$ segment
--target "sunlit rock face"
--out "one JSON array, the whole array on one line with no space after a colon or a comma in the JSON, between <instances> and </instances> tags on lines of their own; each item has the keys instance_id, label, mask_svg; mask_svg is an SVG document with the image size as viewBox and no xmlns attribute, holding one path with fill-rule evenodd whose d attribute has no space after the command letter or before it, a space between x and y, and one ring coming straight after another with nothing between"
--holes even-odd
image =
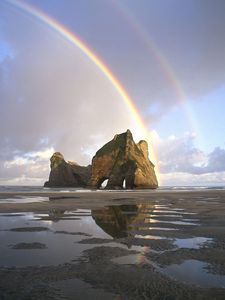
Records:
<instances>
[{"instance_id":1,"label":"sunlit rock face","mask_svg":"<svg viewBox=\"0 0 225 300\"><path fill-rule=\"evenodd\" d=\"M104 180L109 179L106 188L109 189L122 189L125 181L125 189L142 188L147 188L154 189L158 187L158 184L154 169L154 164L148 159L148 146L147 142L142 140L136 144L133 139L132 133L128 130L124 133L115 135L115 137L101 148L92 159L92 166L84 167L72 162L66 162L62 154L59 152L54 153L50 160L51 162L51 171L49 177L49 181L45 182L45 187L84 187L88 186L95 189L100 187Z\"/></svg>"},{"instance_id":2,"label":"sunlit rock face","mask_svg":"<svg viewBox=\"0 0 225 300\"><path fill-rule=\"evenodd\" d=\"M50 160L51 164L51 169L49 177L49 181L45 182L44 186L47 187L86 187L88 182L89 182L91 174L91 166L84 167L72 162L67 162L65 161L63 155L59 152L55 152L52 156Z\"/></svg>"},{"instance_id":3,"label":"sunlit rock face","mask_svg":"<svg viewBox=\"0 0 225 300\"><path fill-rule=\"evenodd\" d=\"M146 141L141 141L137 144L134 142L132 134L129 129L124 133L115 135L115 137L101 148L92 159L92 174L89 186L93 188L99 188L104 180L108 179L106 189L119 189L123 188L123 183L125 179L125 186L127 189L140 188L147 188L154 189L158 187L158 184L154 169L154 164L148 159L148 145Z\"/></svg>"}]
</instances>

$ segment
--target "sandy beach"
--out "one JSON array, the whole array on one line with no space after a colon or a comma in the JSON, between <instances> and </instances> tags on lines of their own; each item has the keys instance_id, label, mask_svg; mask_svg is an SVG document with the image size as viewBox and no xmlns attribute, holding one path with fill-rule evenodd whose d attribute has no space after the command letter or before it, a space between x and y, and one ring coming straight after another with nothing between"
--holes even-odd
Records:
<instances>
[{"instance_id":1,"label":"sandy beach","mask_svg":"<svg viewBox=\"0 0 225 300\"><path fill-rule=\"evenodd\" d=\"M225 190L163 191L143 191L55 192L39 192L0 193L0 234L1 238L0 257L0 299L225 299Z\"/></svg>"},{"instance_id":2,"label":"sandy beach","mask_svg":"<svg viewBox=\"0 0 225 300\"><path fill-rule=\"evenodd\" d=\"M40 193L38 192L20 192L16 193L10 192L0 192L0 211L1 212L38 211L50 209L52 207L61 208L67 210L88 207L86 208L103 207L107 205L112 205L120 203L124 204L129 203L140 203L142 202L155 203L159 200L162 204L171 201L175 201L174 204L178 203L186 208L194 207L199 203L203 203L204 199L216 200L220 198L222 207L220 209L225 209L224 205L225 197L225 191L221 190L185 191L150 190L122 191L87 191L83 190L82 192L68 192L48 191ZM29 198L34 200L25 203L21 203L17 199ZM35 197L43 197L45 201L41 202L35 201ZM10 198L15 199L14 203L1 200L10 199ZM216 201L212 202L216 204ZM189 201L182 201L187 200Z\"/></svg>"}]
</instances>

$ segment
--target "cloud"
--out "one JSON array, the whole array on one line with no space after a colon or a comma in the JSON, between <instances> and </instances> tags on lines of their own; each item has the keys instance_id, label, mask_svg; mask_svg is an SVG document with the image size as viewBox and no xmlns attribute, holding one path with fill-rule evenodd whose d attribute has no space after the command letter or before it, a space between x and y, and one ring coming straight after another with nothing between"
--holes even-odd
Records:
<instances>
[{"instance_id":1,"label":"cloud","mask_svg":"<svg viewBox=\"0 0 225 300\"><path fill-rule=\"evenodd\" d=\"M55 150L63 153L66 160L74 160L81 164L85 165L90 163L92 155L98 150L97 146L102 145L113 137L117 133L122 132L129 128L134 131L138 129L123 99L112 84L96 66L80 50L37 22L33 22L12 11L5 19L4 30L4 45L8 44L7 49L17 49L13 59L6 58L10 50L4 50L4 60L0 65L7 69L7 76L0 75L0 99L1 103L0 118L0 180L1 184L17 182L29 182L42 183L48 178L49 166L49 158Z\"/></svg>"},{"instance_id":2,"label":"cloud","mask_svg":"<svg viewBox=\"0 0 225 300\"><path fill-rule=\"evenodd\" d=\"M16 10L8 10L1 5L0 15L1 29L0 60L0 99L1 103L0 118L0 183L11 182L42 182L48 177L49 165L48 157L42 157L50 149L63 152L66 160L74 160L82 164L89 164L92 156L99 147L113 137L115 133L122 132L129 128L141 137L123 100L112 85L88 58L78 49L37 21L19 14ZM225 28L224 1L219 1L213 6L207 1L190 1L186 4L175 1L167 10L157 9L141 9L142 5L157 5L148 1L137 4L141 12L139 17L147 32L170 63L188 98L197 98L222 85L225 79L225 41L223 37ZM104 43L106 55L128 90L137 102L137 106L145 113L145 117L152 124L165 114L180 101L175 78L168 76L153 56L149 55L149 51L131 30L126 36L116 35L110 36L108 30L104 36L98 36L98 32L91 36L93 45L100 40L108 41L116 47L109 51L108 43ZM157 145L161 171L164 177L171 178L177 174L189 182L193 174L207 179L211 176L218 180L217 174L224 172L224 148L215 148L209 155L194 145L195 138L191 133L181 137L172 136L165 140L158 139ZM93 22L110 22L110 14L104 19L93 19ZM180 24L174 16L175 11ZM196 5L200 8L192 10ZM160 15L166 13L164 18ZM104 24L99 27L104 28Z\"/></svg>"},{"instance_id":3,"label":"cloud","mask_svg":"<svg viewBox=\"0 0 225 300\"><path fill-rule=\"evenodd\" d=\"M156 147L159 161L160 177L163 185L220 185L224 184L225 176L225 149L217 147L209 154L205 153L196 147L194 145L196 136L193 134L187 133L181 137L171 136L164 140L160 138L156 132L152 132L151 135L153 144ZM42 150L15 154L13 158L5 161L0 161L0 179L2 184L34 184L43 185L44 181L47 180L50 170L49 163L49 159L56 149L52 148L45 148L43 146ZM90 147L81 149L81 152L88 157L89 161L98 148L102 146L101 140L104 137L100 134L91 136L92 143ZM65 160L69 160L66 156Z\"/></svg>"},{"instance_id":4,"label":"cloud","mask_svg":"<svg viewBox=\"0 0 225 300\"><path fill-rule=\"evenodd\" d=\"M225 79L225 19L224 15L225 5L223 0L218 0L215 4L212 0L198 1L191 0L186 2L174 0L172 4L169 2L165 4L160 1L142 1L135 4L135 1L130 1L124 4L124 13L118 11L118 5L101 4L103 9L99 10L98 5L90 4L88 6L71 2L62 8L62 3L56 3L52 9L53 14L58 11L58 16L66 15L66 9L77 12L77 19L74 20L73 14L67 13L67 20L87 42L91 44L97 53L102 53L108 63L120 77L125 86L132 96L147 122L152 124L157 121L175 106L183 101L181 90L187 99L198 99L224 85ZM10 37L15 43L15 48L20 53L25 52L27 57L27 64L46 63L45 71L50 77L49 70L57 73L57 67L65 73L65 67L68 71L68 65L64 64L65 58L60 57L59 53L67 56L71 66L80 70L80 75L85 74L87 81L94 83L93 78L89 78L84 67L84 71L74 64L74 59L79 64L80 57L70 54L76 50L71 46L65 45L62 39L58 36L58 44L50 38L51 32L47 27L43 26L42 30L34 30L34 24L31 17L24 25L14 11L13 15L9 13L1 18L5 22L1 24L5 31L4 37ZM154 42L156 50L152 50L147 41ZM90 14L92 10L91 23L95 28L89 28ZM54 69L47 61L51 62L56 58ZM136 21L129 20L129 11ZM46 43L52 43L52 47L45 47ZM18 99L24 99L24 95L18 95ZM102 19L102 10L107 17ZM21 69L25 60L21 59ZM65 55L65 47L69 48ZM77 84L83 84L78 79ZM42 58L45 52L45 59ZM117 21L115 26L115 16ZM60 43L64 45L60 48ZM18 49L18 44L22 45Z\"/></svg>"},{"instance_id":5,"label":"cloud","mask_svg":"<svg viewBox=\"0 0 225 300\"><path fill-rule=\"evenodd\" d=\"M15 23L16 27L8 26L7 30L8 44L17 49L17 54L15 58L7 61L8 74L7 83L1 79L0 86L1 110L0 115L0 132L1 138L0 145L1 151L0 156L7 158L15 156L15 152L24 153L39 150L45 140L48 147L52 147L63 152L70 159L74 158L82 163L88 162L86 156L82 156L80 149L88 147L93 141L89 133L96 136L101 133L103 141L113 136L117 132L123 131L132 126L133 120L122 98L118 93L115 88L103 74L77 47L70 44L48 30L29 20L13 15L14 20L9 20L9 24Z\"/></svg>"},{"instance_id":6,"label":"cloud","mask_svg":"<svg viewBox=\"0 0 225 300\"><path fill-rule=\"evenodd\" d=\"M157 122L174 107L187 101L194 100L198 100L202 97L224 86L225 78L225 41L224 37L225 31L225 2L221 0L215 2L211 0L201 0L196 2L195 0L185 1L176 0L165 3L162 1L128 1L122 5L116 5L124 8L120 12L121 19L124 19L127 26L136 38L133 42L133 46L125 60L130 69L124 67L122 71L122 77L133 97L138 100L138 104L141 108L147 122ZM119 69L124 60L124 56L120 55L119 61L115 62ZM126 44L130 45L130 41L126 39ZM157 109L153 108L157 105Z\"/></svg>"},{"instance_id":7,"label":"cloud","mask_svg":"<svg viewBox=\"0 0 225 300\"><path fill-rule=\"evenodd\" d=\"M190 173L197 174L201 174L219 172L224 172L225 170L225 149L219 148L221 147L216 147L212 152L207 155L207 163L201 167L195 166L194 165L190 171Z\"/></svg>"},{"instance_id":8,"label":"cloud","mask_svg":"<svg viewBox=\"0 0 225 300\"><path fill-rule=\"evenodd\" d=\"M209 186L224 186L225 178L225 172L219 172L202 174L198 175L194 174L184 173L178 172L180 173L175 173L161 174L161 179L163 183L164 186L204 186L202 187Z\"/></svg>"},{"instance_id":9,"label":"cloud","mask_svg":"<svg viewBox=\"0 0 225 300\"><path fill-rule=\"evenodd\" d=\"M225 172L225 150L217 146L211 153L206 153L200 149L195 146L195 141L196 135L188 133L181 137L171 136L164 140L160 139L156 134L155 141L158 155L160 172L163 174L178 174L178 173L194 175L199 175L213 173Z\"/></svg>"},{"instance_id":10,"label":"cloud","mask_svg":"<svg viewBox=\"0 0 225 300\"><path fill-rule=\"evenodd\" d=\"M0 179L2 184L36 184L43 185L43 181L48 178L48 175L50 170L49 163L49 159L54 152L54 148L46 148L41 151L26 153L22 155L16 155L13 159L4 161L0 161L0 171L1 177Z\"/></svg>"},{"instance_id":11,"label":"cloud","mask_svg":"<svg viewBox=\"0 0 225 300\"><path fill-rule=\"evenodd\" d=\"M206 158L204 153L199 149L194 146L194 141L195 137L193 134L187 133L183 137L179 137L171 136L165 140L160 140L157 147L157 151L159 156L159 160L160 170L162 173L181 172L185 172L190 173L190 172L196 164L204 163Z\"/></svg>"}]
</instances>

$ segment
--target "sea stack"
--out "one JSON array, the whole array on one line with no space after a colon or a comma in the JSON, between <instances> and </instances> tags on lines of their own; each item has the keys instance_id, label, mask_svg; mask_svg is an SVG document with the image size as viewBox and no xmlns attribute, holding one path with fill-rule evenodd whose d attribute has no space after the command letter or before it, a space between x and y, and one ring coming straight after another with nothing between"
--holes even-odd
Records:
<instances>
[{"instance_id":1,"label":"sea stack","mask_svg":"<svg viewBox=\"0 0 225 300\"><path fill-rule=\"evenodd\" d=\"M52 156L50 160L51 164L50 165L51 169L49 177L49 180L43 185L46 187L86 187L90 179L91 175L91 166L86 166L88 167L81 166L73 162L66 162L63 156L60 152L55 152Z\"/></svg>"},{"instance_id":2,"label":"sea stack","mask_svg":"<svg viewBox=\"0 0 225 300\"><path fill-rule=\"evenodd\" d=\"M89 184L90 188L99 188L105 179L109 179L105 189L122 189L125 180L125 189L131 189L135 188L144 189L154 189L158 187L158 183L154 169L154 164L149 160L148 153L148 146L147 142L143 140L136 144L133 139L132 132L128 130L124 133L115 135L113 139L98 150L92 160L92 167L91 178Z\"/></svg>"}]
</instances>

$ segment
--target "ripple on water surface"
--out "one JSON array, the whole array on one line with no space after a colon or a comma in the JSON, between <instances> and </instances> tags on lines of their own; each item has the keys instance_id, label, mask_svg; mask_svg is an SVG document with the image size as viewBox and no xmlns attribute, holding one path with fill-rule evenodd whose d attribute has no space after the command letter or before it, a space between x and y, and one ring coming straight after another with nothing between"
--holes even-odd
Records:
<instances>
[{"instance_id":1,"label":"ripple on water surface","mask_svg":"<svg viewBox=\"0 0 225 300\"><path fill-rule=\"evenodd\" d=\"M107 242L107 248L116 247L133 250L139 253L116 258L112 261L121 264L149 264L154 265L149 254L161 255L161 253L172 249L171 253L179 248L197 249L208 246L212 239L205 237L194 237L190 231L194 227L185 225L201 225L201 220L192 218L187 214L196 214L192 212L187 212L183 209L173 208L169 205L158 205L146 204L137 205L127 204L91 209L79 209L71 211L55 209L38 213L0 214L0 237L1 241L0 248L0 266L57 265L68 262L77 261L82 258L84 251L96 247ZM174 264L163 268L156 266L157 270L180 281L205 287L225 287L225 276L211 274L207 272L207 263L196 260L187 260L180 264Z\"/></svg>"}]
</instances>

